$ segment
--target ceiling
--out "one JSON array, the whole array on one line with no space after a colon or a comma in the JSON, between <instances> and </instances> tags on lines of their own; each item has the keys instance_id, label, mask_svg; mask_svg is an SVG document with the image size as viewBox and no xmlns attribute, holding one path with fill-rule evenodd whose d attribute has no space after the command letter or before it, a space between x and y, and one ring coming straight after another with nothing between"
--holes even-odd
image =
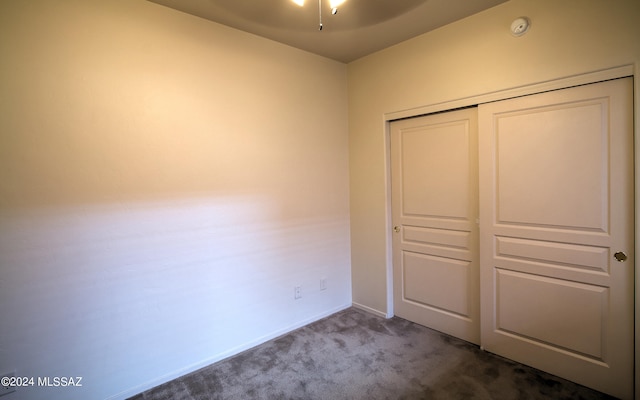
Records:
<instances>
[{"instance_id":1,"label":"ceiling","mask_svg":"<svg viewBox=\"0 0 640 400\"><path fill-rule=\"evenodd\" d=\"M318 0L307 0L302 8L290 0L148 0L167 7L270 39L342 62L347 63L369 54L495 6L508 0L346 0L338 9L338 14L332 15L328 0L321 0L323 29L319 31L319 11Z\"/></svg>"}]
</instances>

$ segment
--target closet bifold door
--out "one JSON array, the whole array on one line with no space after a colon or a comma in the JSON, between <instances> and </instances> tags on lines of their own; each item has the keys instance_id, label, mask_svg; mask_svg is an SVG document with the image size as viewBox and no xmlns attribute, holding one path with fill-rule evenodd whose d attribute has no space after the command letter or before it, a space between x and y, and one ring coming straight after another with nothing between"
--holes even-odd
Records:
<instances>
[{"instance_id":1,"label":"closet bifold door","mask_svg":"<svg viewBox=\"0 0 640 400\"><path fill-rule=\"evenodd\" d=\"M633 399L634 339L634 264L633 110L633 86L631 77L480 105L478 111L479 126L481 345L486 350L623 399Z\"/></svg>"},{"instance_id":2,"label":"closet bifold door","mask_svg":"<svg viewBox=\"0 0 640 400\"><path fill-rule=\"evenodd\" d=\"M471 108L391 122L391 183L392 191L394 310L395 315L479 345L480 332L479 309L479 280L477 158L477 108Z\"/></svg>"}]
</instances>

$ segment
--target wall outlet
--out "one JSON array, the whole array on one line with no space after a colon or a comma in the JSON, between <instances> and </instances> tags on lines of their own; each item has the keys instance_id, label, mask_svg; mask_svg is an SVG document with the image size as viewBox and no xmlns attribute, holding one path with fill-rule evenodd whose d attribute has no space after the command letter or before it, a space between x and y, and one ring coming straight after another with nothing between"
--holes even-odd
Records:
<instances>
[{"instance_id":1,"label":"wall outlet","mask_svg":"<svg viewBox=\"0 0 640 400\"><path fill-rule=\"evenodd\" d=\"M301 297L301 287L299 286L295 286L294 289L294 299L300 299Z\"/></svg>"},{"instance_id":2,"label":"wall outlet","mask_svg":"<svg viewBox=\"0 0 640 400\"><path fill-rule=\"evenodd\" d=\"M325 278L321 278L320 281L320 290L322 291L327 289L327 279Z\"/></svg>"},{"instance_id":3,"label":"wall outlet","mask_svg":"<svg viewBox=\"0 0 640 400\"><path fill-rule=\"evenodd\" d=\"M8 377L9 378L15 377L15 371L11 371L11 372L4 373L0 375L0 397L14 392L17 390L14 386L5 386L5 383Z\"/></svg>"}]
</instances>

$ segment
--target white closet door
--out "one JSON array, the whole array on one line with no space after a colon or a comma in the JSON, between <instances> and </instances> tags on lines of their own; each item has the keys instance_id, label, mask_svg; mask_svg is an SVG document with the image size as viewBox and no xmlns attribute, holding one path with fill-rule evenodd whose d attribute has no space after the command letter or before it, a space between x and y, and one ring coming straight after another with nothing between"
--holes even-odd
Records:
<instances>
[{"instance_id":1,"label":"white closet door","mask_svg":"<svg viewBox=\"0 0 640 400\"><path fill-rule=\"evenodd\" d=\"M487 350L620 398L633 398L633 346L634 241L632 80L627 78L487 104L479 106L479 136L481 260L482 346Z\"/></svg>"},{"instance_id":2,"label":"white closet door","mask_svg":"<svg viewBox=\"0 0 640 400\"><path fill-rule=\"evenodd\" d=\"M393 240L394 312L401 317L474 343L479 343L479 294L477 202L477 110L474 108L391 122L392 208L394 229Z\"/></svg>"}]
</instances>

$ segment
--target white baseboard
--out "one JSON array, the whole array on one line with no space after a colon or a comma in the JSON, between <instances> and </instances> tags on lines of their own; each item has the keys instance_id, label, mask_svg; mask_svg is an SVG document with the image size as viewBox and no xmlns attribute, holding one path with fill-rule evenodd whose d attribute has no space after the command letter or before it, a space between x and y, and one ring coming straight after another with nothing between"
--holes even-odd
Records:
<instances>
[{"instance_id":1,"label":"white baseboard","mask_svg":"<svg viewBox=\"0 0 640 400\"><path fill-rule=\"evenodd\" d=\"M285 328L276 331L252 341L228 350L189 366L178 370L119 393L108 398L105 400L123 400L160 385L230 357L291 332L305 326L351 307L351 304L345 304L330 310L323 312L312 317L298 322Z\"/></svg>"},{"instance_id":2,"label":"white baseboard","mask_svg":"<svg viewBox=\"0 0 640 400\"><path fill-rule=\"evenodd\" d=\"M389 314L364 305L357 303L353 302L352 305L354 307L362 310L367 312L387 319L393 317L393 314Z\"/></svg>"}]
</instances>

